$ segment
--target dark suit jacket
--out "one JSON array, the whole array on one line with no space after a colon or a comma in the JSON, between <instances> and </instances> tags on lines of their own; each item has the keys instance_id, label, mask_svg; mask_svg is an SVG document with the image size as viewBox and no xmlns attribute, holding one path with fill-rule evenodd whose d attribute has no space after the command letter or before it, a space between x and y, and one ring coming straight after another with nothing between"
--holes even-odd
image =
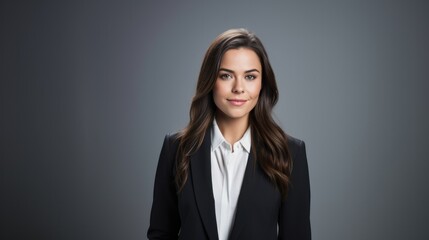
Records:
<instances>
[{"instance_id":1,"label":"dark suit jacket","mask_svg":"<svg viewBox=\"0 0 429 240\"><path fill-rule=\"evenodd\" d=\"M269 240L274 239L301 240L311 240L310 221L310 192L308 168L304 141L288 136L288 144L293 161L293 167L290 186L287 199L282 201L280 193L276 187L269 179L250 154L247 165L237 205L235 220L229 238L231 240ZM159 160L156 174L152 209L149 229L147 235L149 239L180 239L191 240L218 239L211 175L210 154L211 139L210 134L206 134L203 144L197 152L191 156L188 180L179 194L174 181L175 169L175 158L178 145L175 135L169 135L165 137Z\"/></svg>"}]
</instances>

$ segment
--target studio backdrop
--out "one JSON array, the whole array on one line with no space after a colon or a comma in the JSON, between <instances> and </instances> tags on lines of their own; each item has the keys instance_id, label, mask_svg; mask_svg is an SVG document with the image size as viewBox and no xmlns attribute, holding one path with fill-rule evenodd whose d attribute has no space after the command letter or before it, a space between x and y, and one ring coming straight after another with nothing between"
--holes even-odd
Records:
<instances>
[{"instance_id":1,"label":"studio backdrop","mask_svg":"<svg viewBox=\"0 0 429 240\"><path fill-rule=\"evenodd\" d=\"M429 193L428 183L429 89L429 3L417 0L365 1L53 1L6 1L1 2L1 37L0 134L1 138L0 183L0 238L5 240L26 239L145 239L148 227L155 171L164 135L182 129L187 124L190 103L195 91L197 76L206 48L219 33L231 28L244 27L256 33L265 45L278 82L280 98L275 110L275 118L286 132L306 142L311 184L311 219L313 239L330 240L429 239L427 228Z\"/></svg>"}]
</instances>

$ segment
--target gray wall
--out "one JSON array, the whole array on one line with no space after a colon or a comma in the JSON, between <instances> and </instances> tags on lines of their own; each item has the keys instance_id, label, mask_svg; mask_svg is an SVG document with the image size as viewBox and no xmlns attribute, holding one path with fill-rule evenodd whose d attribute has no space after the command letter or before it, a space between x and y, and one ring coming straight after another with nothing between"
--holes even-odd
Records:
<instances>
[{"instance_id":1,"label":"gray wall","mask_svg":"<svg viewBox=\"0 0 429 240\"><path fill-rule=\"evenodd\" d=\"M425 1L245 1L205 2L196 1L110 1L106 2L72 1L65 3L54 1L3 1L1 7L1 162L0 193L1 239L144 239L148 225L155 169L164 134L178 130L185 126L198 72L205 50L216 35L229 28L245 27L257 33L267 48L280 88L280 100L275 110L277 119L288 133L306 141L312 189L311 219L314 239L428 239L429 190L427 186L429 119L428 104L429 78L429 4Z\"/></svg>"}]
</instances>

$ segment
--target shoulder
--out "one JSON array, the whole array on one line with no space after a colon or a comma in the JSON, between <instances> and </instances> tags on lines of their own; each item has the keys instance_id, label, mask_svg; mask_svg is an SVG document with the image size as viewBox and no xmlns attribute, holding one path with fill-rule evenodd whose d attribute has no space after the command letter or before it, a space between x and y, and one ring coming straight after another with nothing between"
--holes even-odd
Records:
<instances>
[{"instance_id":1,"label":"shoulder","mask_svg":"<svg viewBox=\"0 0 429 240\"><path fill-rule=\"evenodd\" d=\"M307 184L308 180L308 166L306 150L305 143L304 141L294 137L287 135L288 143L288 148L290 152L290 157L291 155L293 165L292 170L292 178L294 178L295 185L302 180Z\"/></svg>"},{"instance_id":2,"label":"shoulder","mask_svg":"<svg viewBox=\"0 0 429 240\"><path fill-rule=\"evenodd\" d=\"M161 155L169 155L174 154L177 150L179 143L179 133L177 132L175 133L170 133L165 135L163 142L161 151Z\"/></svg>"},{"instance_id":3,"label":"shoulder","mask_svg":"<svg viewBox=\"0 0 429 240\"><path fill-rule=\"evenodd\" d=\"M169 173L173 174L174 173L174 169L177 151L179 143L178 138L179 134L177 133L171 133L165 135L161 150L159 157L158 166L158 171L156 172L166 173L164 174ZM162 170L159 169L164 169Z\"/></svg>"},{"instance_id":4,"label":"shoulder","mask_svg":"<svg viewBox=\"0 0 429 240\"><path fill-rule=\"evenodd\" d=\"M172 132L174 133L169 133L165 135L162 147L161 153L163 153L166 155L175 155L176 152L178 148L179 142L179 136L180 136L179 132Z\"/></svg>"},{"instance_id":5,"label":"shoulder","mask_svg":"<svg viewBox=\"0 0 429 240\"><path fill-rule=\"evenodd\" d=\"M302 140L289 135L287 135L288 148L292 159L293 165L293 171L307 171L308 167L306 149L305 142ZM299 170L296 169L301 169Z\"/></svg>"},{"instance_id":6,"label":"shoulder","mask_svg":"<svg viewBox=\"0 0 429 240\"><path fill-rule=\"evenodd\" d=\"M304 151L305 153L305 144L303 140L296 138L288 134L285 136L287 137L287 141L288 147L291 152L292 157L293 156L300 152Z\"/></svg>"},{"instance_id":7,"label":"shoulder","mask_svg":"<svg viewBox=\"0 0 429 240\"><path fill-rule=\"evenodd\" d=\"M164 144L168 144L170 146L174 146L179 144L181 133L180 131L176 131L178 132L174 132L168 133L166 134L164 140Z\"/></svg>"},{"instance_id":8,"label":"shoulder","mask_svg":"<svg viewBox=\"0 0 429 240\"><path fill-rule=\"evenodd\" d=\"M169 133L165 135L165 137L164 141L166 141L170 144L174 144L178 142L180 134L180 132L171 132L173 133Z\"/></svg>"},{"instance_id":9,"label":"shoulder","mask_svg":"<svg viewBox=\"0 0 429 240\"><path fill-rule=\"evenodd\" d=\"M303 140L297 138L288 134L286 134L289 146L290 145L299 145L303 144Z\"/></svg>"}]
</instances>

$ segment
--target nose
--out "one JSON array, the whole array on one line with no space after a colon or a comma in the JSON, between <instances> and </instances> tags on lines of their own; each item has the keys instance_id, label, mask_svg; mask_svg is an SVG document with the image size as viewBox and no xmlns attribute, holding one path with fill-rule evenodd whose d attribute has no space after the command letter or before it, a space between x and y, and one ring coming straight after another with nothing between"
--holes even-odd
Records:
<instances>
[{"instance_id":1,"label":"nose","mask_svg":"<svg viewBox=\"0 0 429 240\"><path fill-rule=\"evenodd\" d=\"M234 82L234 84L232 90L233 93L244 93L244 87L242 81L242 79L240 78L236 78Z\"/></svg>"}]
</instances>

